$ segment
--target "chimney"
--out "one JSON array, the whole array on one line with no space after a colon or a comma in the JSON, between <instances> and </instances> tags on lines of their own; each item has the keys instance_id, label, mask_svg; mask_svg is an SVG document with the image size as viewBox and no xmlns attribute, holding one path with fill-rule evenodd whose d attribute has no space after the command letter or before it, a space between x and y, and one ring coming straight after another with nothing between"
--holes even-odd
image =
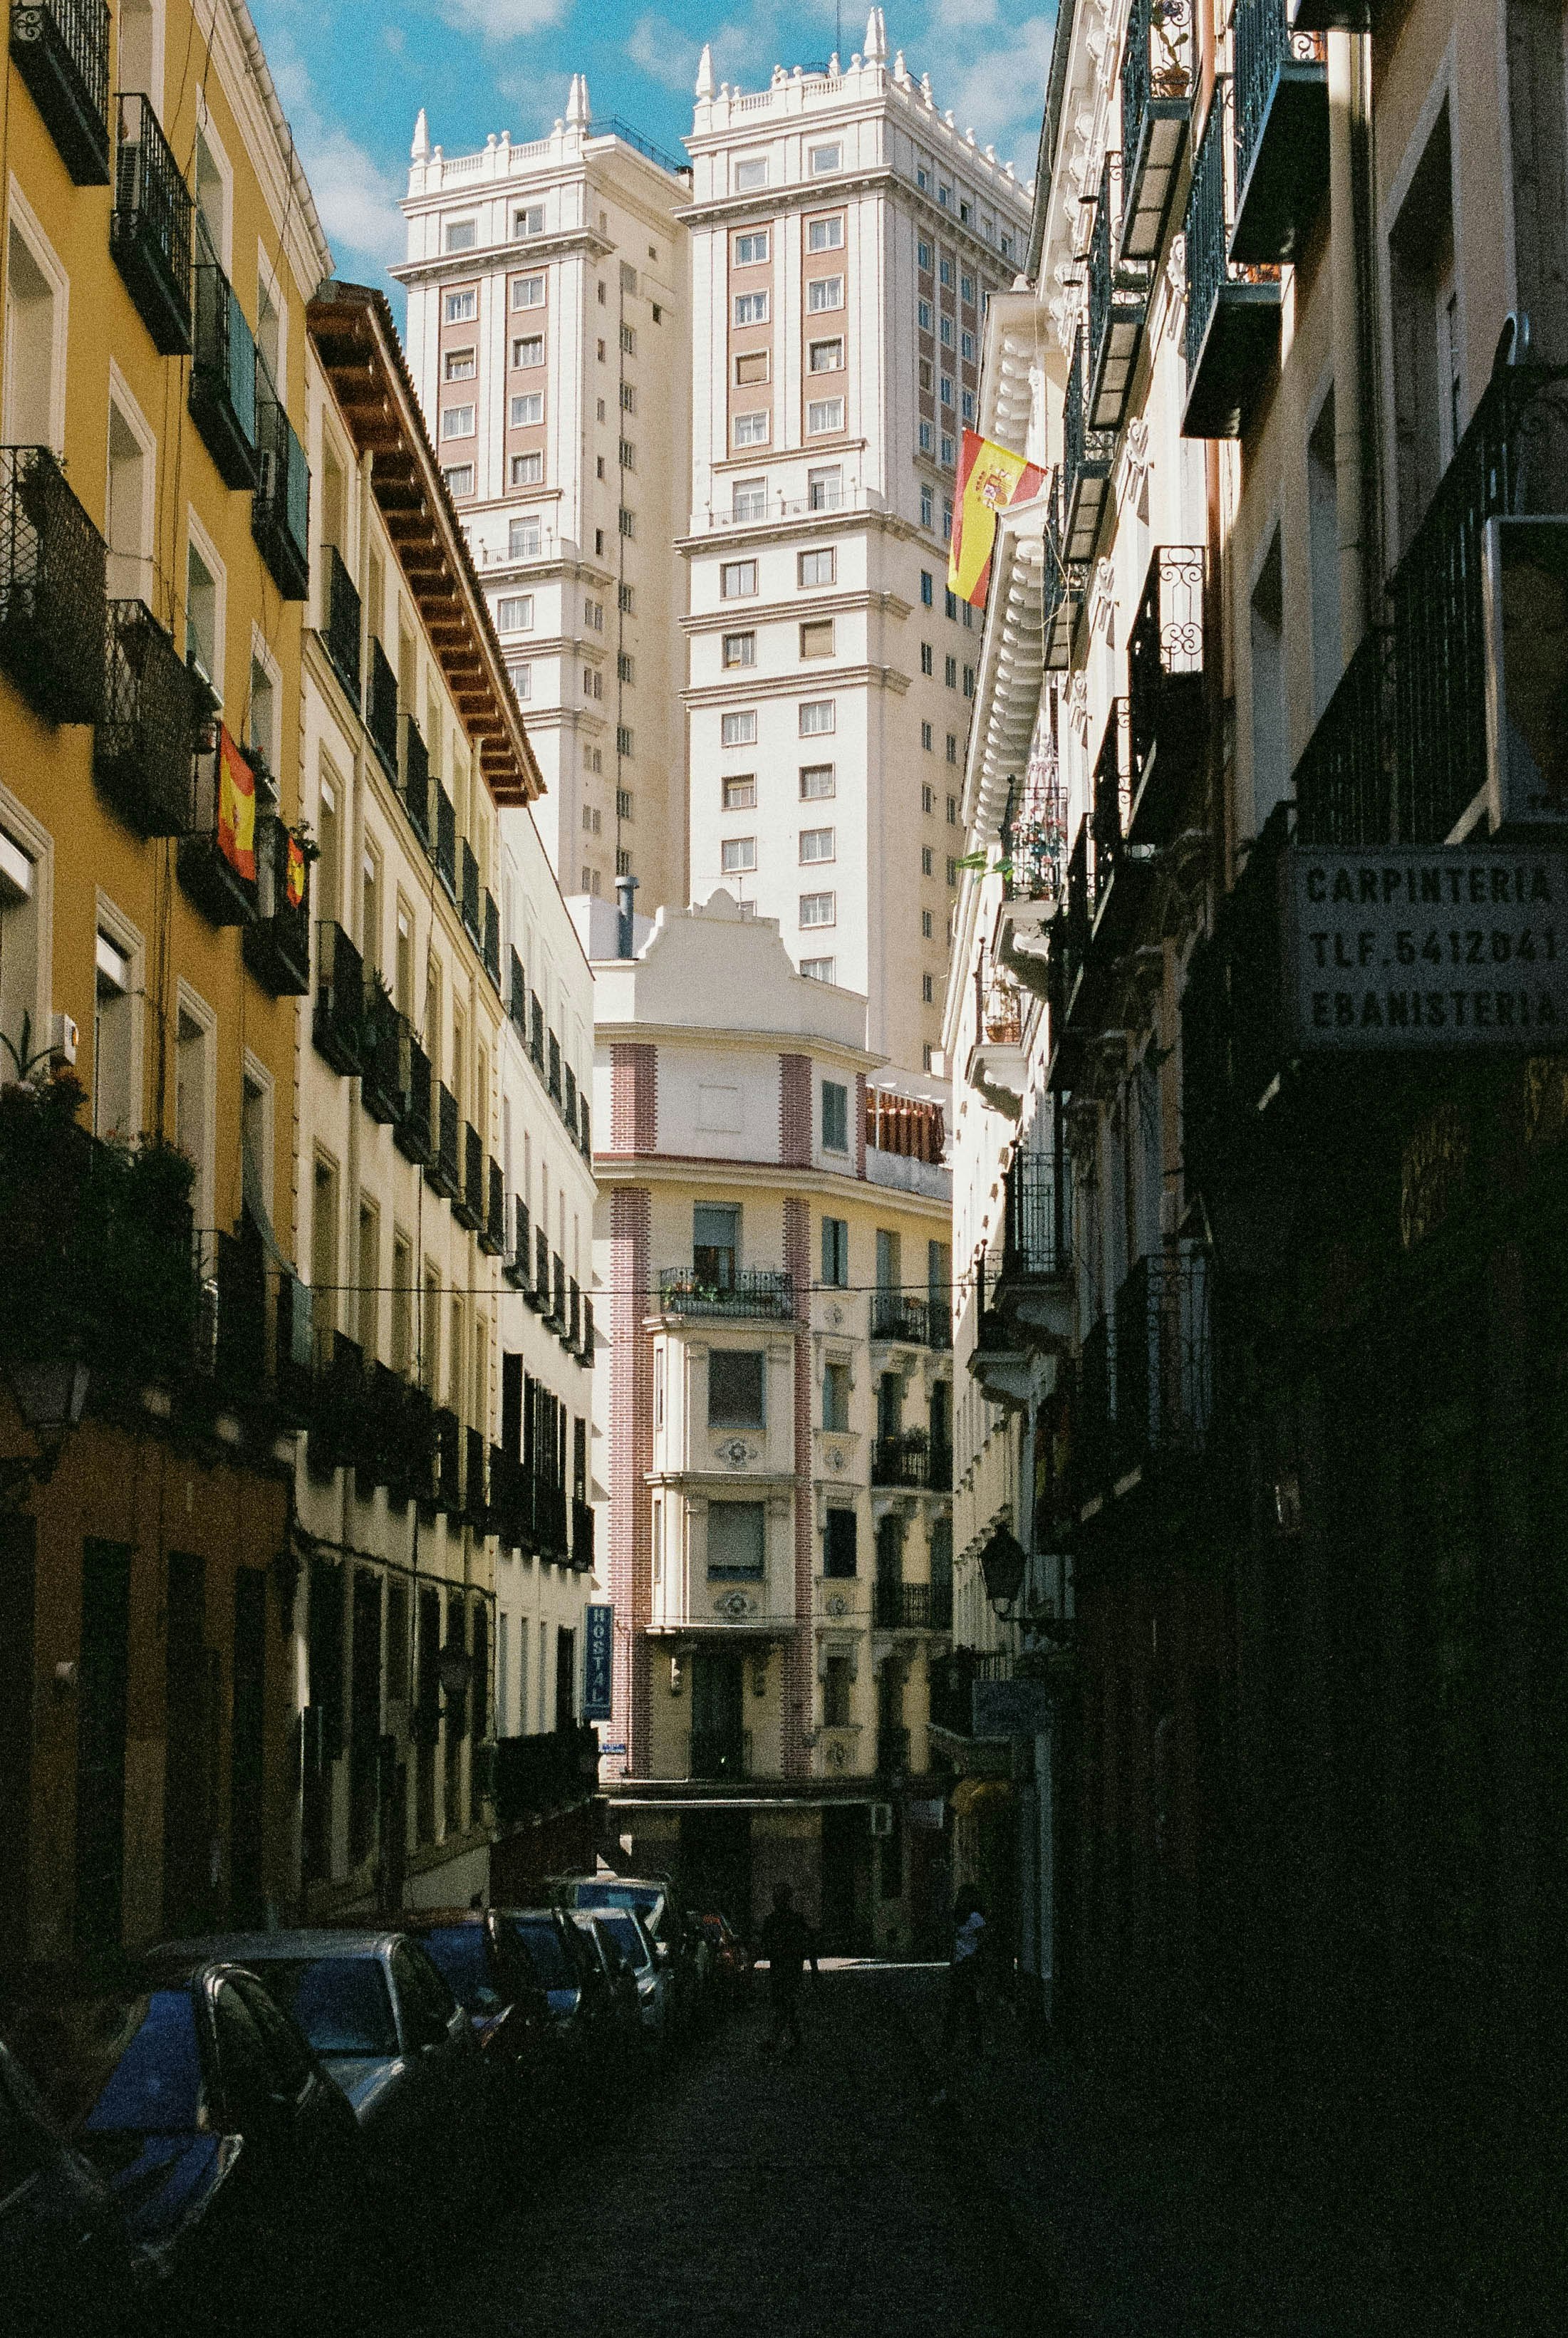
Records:
<instances>
[{"instance_id":1,"label":"chimney","mask_svg":"<svg viewBox=\"0 0 1568 2338\"><path fill-rule=\"evenodd\" d=\"M618 929L617 956L624 960L634 958L634 895L639 881L633 874L618 877L616 883L618 904Z\"/></svg>"}]
</instances>

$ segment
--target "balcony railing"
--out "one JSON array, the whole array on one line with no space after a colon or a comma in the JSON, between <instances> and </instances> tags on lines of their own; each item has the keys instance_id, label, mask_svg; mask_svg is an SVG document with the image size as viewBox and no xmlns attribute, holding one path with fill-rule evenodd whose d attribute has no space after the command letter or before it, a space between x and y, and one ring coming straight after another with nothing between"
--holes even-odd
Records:
<instances>
[{"instance_id":1,"label":"balcony railing","mask_svg":"<svg viewBox=\"0 0 1568 2338\"><path fill-rule=\"evenodd\" d=\"M1293 776L1299 841L1315 846L1354 847L1390 842L1394 800L1391 636L1386 627L1367 631L1321 714Z\"/></svg>"},{"instance_id":2,"label":"balcony railing","mask_svg":"<svg viewBox=\"0 0 1568 2338\"><path fill-rule=\"evenodd\" d=\"M10 55L40 111L74 184L104 186L110 182L109 93L109 11L104 0L12 0Z\"/></svg>"},{"instance_id":3,"label":"balcony railing","mask_svg":"<svg viewBox=\"0 0 1568 2338\"><path fill-rule=\"evenodd\" d=\"M545 1320L564 1339L566 1335L569 1321L567 1279L564 1262L559 1253L552 1253L552 1282L551 1298Z\"/></svg>"},{"instance_id":4,"label":"balcony railing","mask_svg":"<svg viewBox=\"0 0 1568 2338\"><path fill-rule=\"evenodd\" d=\"M0 447L0 664L34 711L55 722L97 722L103 712L107 624L104 542L71 488L53 451L43 446Z\"/></svg>"},{"instance_id":5,"label":"balcony railing","mask_svg":"<svg viewBox=\"0 0 1568 2338\"><path fill-rule=\"evenodd\" d=\"M191 763L191 827L178 846L178 871L182 889L211 921L220 926L249 925L259 908L255 832L257 778L255 769L220 722L211 724L211 745L202 736Z\"/></svg>"},{"instance_id":6,"label":"balcony railing","mask_svg":"<svg viewBox=\"0 0 1568 2338\"><path fill-rule=\"evenodd\" d=\"M129 93L118 96L118 143L110 244L113 258L160 354L189 355L192 347L192 198L150 101L143 93Z\"/></svg>"},{"instance_id":7,"label":"balcony railing","mask_svg":"<svg viewBox=\"0 0 1568 2338\"><path fill-rule=\"evenodd\" d=\"M397 782L398 735L397 676L378 638L372 634L365 683L364 715L367 731L388 777Z\"/></svg>"},{"instance_id":8,"label":"balcony railing","mask_svg":"<svg viewBox=\"0 0 1568 2338\"><path fill-rule=\"evenodd\" d=\"M465 1124L462 1132L463 1180L460 1193L452 1198L453 1215L468 1230L477 1230L484 1222L487 1199L485 1185L485 1163L481 1138L472 1125Z\"/></svg>"},{"instance_id":9,"label":"balcony railing","mask_svg":"<svg viewBox=\"0 0 1568 2338\"><path fill-rule=\"evenodd\" d=\"M318 924L318 984L312 1034L317 1051L343 1076L358 1075L363 1066L364 1007L363 961L356 946L337 922L323 920Z\"/></svg>"},{"instance_id":10,"label":"balcony railing","mask_svg":"<svg viewBox=\"0 0 1568 2338\"><path fill-rule=\"evenodd\" d=\"M434 1454L434 1506L456 1521L462 1518L465 1504L463 1466L464 1451L462 1425L456 1412L449 1408L436 1408L433 1416Z\"/></svg>"},{"instance_id":11,"label":"balcony railing","mask_svg":"<svg viewBox=\"0 0 1568 2338\"><path fill-rule=\"evenodd\" d=\"M1277 806L1255 840L1234 886L1219 905L1212 933L1194 945L1182 998L1182 1152L1190 1184L1209 1194L1232 1191L1250 1177L1262 1107L1281 1067L1286 1036L1279 886L1280 857L1289 841L1289 808Z\"/></svg>"},{"instance_id":12,"label":"balcony railing","mask_svg":"<svg viewBox=\"0 0 1568 2338\"><path fill-rule=\"evenodd\" d=\"M550 1250L546 1229L541 1223L534 1227L534 1267L533 1286L529 1296L531 1304L540 1312L547 1311L551 1302Z\"/></svg>"},{"instance_id":13,"label":"balcony railing","mask_svg":"<svg viewBox=\"0 0 1568 2338\"><path fill-rule=\"evenodd\" d=\"M410 822L422 844L428 850L431 830L431 783L428 750L414 717L405 713L400 719L402 784L405 804Z\"/></svg>"},{"instance_id":14,"label":"balcony railing","mask_svg":"<svg viewBox=\"0 0 1568 2338\"><path fill-rule=\"evenodd\" d=\"M1109 490L1110 467L1114 449L1114 433L1089 427L1086 339L1081 328L1074 339L1068 369L1063 408L1063 460L1064 496L1063 535L1066 562L1071 565L1083 565L1093 558Z\"/></svg>"},{"instance_id":15,"label":"balcony railing","mask_svg":"<svg viewBox=\"0 0 1568 2338\"><path fill-rule=\"evenodd\" d=\"M1279 268L1239 262L1230 257L1230 235L1234 218L1234 154L1232 80L1223 75L1215 84L1195 162L1184 224L1188 301L1186 328L1187 398L1182 425L1183 435L1193 437L1239 437L1248 428L1279 359L1282 297Z\"/></svg>"},{"instance_id":16,"label":"balcony railing","mask_svg":"<svg viewBox=\"0 0 1568 2338\"><path fill-rule=\"evenodd\" d=\"M416 1165L423 1166L430 1161L433 1144L431 1062L406 1018L401 1019L400 1106L394 1126L394 1143L401 1154Z\"/></svg>"},{"instance_id":17,"label":"balcony railing","mask_svg":"<svg viewBox=\"0 0 1568 2338\"><path fill-rule=\"evenodd\" d=\"M1078 1364L1077 1402L1074 1414L1075 1448L1073 1462L1075 1498L1081 1501L1111 1483L1116 1469L1115 1416L1115 1353L1113 1328L1109 1318L1100 1316L1084 1335Z\"/></svg>"},{"instance_id":18,"label":"balcony railing","mask_svg":"<svg viewBox=\"0 0 1568 2338\"><path fill-rule=\"evenodd\" d=\"M1150 286L1148 262L1121 256L1122 155L1113 152L1105 155L1087 260L1089 383L1087 407L1088 427L1094 430L1118 428L1126 411L1142 338Z\"/></svg>"},{"instance_id":19,"label":"balcony railing","mask_svg":"<svg viewBox=\"0 0 1568 2338\"><path fill-rule=\"evenodd\" d=\"M1170 545L1155 549L1128 642L1128 712L1132 800L1128 834L1135 844L1166 845L1179 831L1195 779L1202 772L1206 740L1205 659L1205 554L1202 545Z\"/></svg>"},{"instance_id":20,"label":"balcony railing","mask_svg":"<svg viewBox=\"0 0 1568 2338\"><path fill-rule=\"evenodd\" d=\"M1192 92L1192 0L1132 0L1121 82L1122 135L1124 179L1121 244L1122 256L1131 260L1154 260L1161 251L1173 192L1188 135Z\"/></svg>"},{"instance_id":21,"label":"balcony railing","mask_svg":"<svg viewBox=\"0 0 1568 2338\"><path fill-rule=\"evenodd\" d=\"M575 1351L580 1341L582 1299L581 1288L575 1278L568 1278L566 1319L563 1337L564 1344L571 1351Z\"/></svg>"},{"instance_id":22,"label":"balcony railing","mask_svg":"<svg viewBox=\"0 0 1568 2338\"><path fill-rule=\"evenodd\" d=\"M548 1036L548 1055L546 1078L547 1092L559 1108L563 1103L563 1067L560 1043L555 1034L552 1031Z\"/></svg>"},{"instance_id":23,"label":"balcony railing","mask_svg":"<svg viewBox=\"0 0 1568 2338\"><path fill-rule=\"evenodd\" d=\"M593 1506L585 1500L573 1497L571 1508L572 1532L571 1538L572 1563L576 1571L591 1574L594 1563L595 1515Z\"/></svg>"},{"instance_id":24,"label":"balcony railing","mask_svg":"<svg viewBox=\"0 0 1568 2338\"><path fill-rule=\"evenodd\" d=\"M531 1214L528 1203L517 1196L514 1204L514 1244L502 1270L504 1278L512 1288L520 1292L526 1290L532 1275L532 1241Z\"/></svg>"},{"instance_id":25,"label":"balcony railing","mask_svg":"<svg viewBox=\"0 0 1568 2338\"><path fill-rule=\"evenodd\" d=\"M933 1440L925 1429L915 1429L877 1438L872 1447L871 1482L874 1486L919 1488L935 1491L952 1490L952 1450L946 1440Z\"/></svg>"},{"instance_id":26,"label":"balcony railing","mask_svg":"<svg viewBox=\"0 0 1568 2338\"><path fill-rule=\"evenodd\" d=\"M794 1283L789 1272L767 1270L736 1270L723 1282L708 1282L699 1277L693 1269L667 1267L659 1273L659 1301L662 1312L690 1317L747 1317L790 1321L794 1312Z\"/></svg>"},{"instance_id":27,"label":"balcony railing","mask_svg":"<svg viewBox=\"0 0 1568 2338\"><path fill-rule=\"evenodd\" d=\"M498 905L494 896L486 889L483 897L482 936L482 953L486 971L498 994L502 984L500 916Z\"/></svg>"},{"instance_id":28,"label":"balcony railing","mask_svg":"<svg viewBox=\"0 0 1568 2338\"><path fill-rule=\"evenodd\" d=\"M1192 1248L1178 1255L1144 1256L1133 1266L1118 1292L1115 1304L1114 1442L1118 1467L1123 1471L1156 1455L1195 1452L1206 1445L1212 1414L1211 1361L1209 1326L1209 1261L1206 1253Z\"/></svg>"},{"instance_id":29,"label":"balcony railing","mask_svg":"<svg viewBox=\"0 0 1568 2338\"><path fill-rule=\"evenodd\" d=\"M944 1351L951 1346L950 1308L946 1297L916 1296L897 1289L877 1289L872 1293L870 1335L873 1341L886 1341Z\"/></svg>"},{"instance_id":30,"label":"balcony railing","mask_svg":"<svg viewBox=\"0 0 1568 2338\"><path fill-rule=\"evenodd\" d=\"M923 1630L949 1631L952 1626L953 1606L951 1584L910 1584L877 1579L873 1587L873 1623L877 1628L893 1630Z\"/></svg>"},{"instance_id":31,"label":"balcony railing","mask_svg":"<svg viewBox=\"0 0 1568 2338\"><path fill-rule=\"evenodd\" d=\"M338 546L328 544L324 545L323 612L322 643L339 681L355 706L359 703L362 612L361 597Z\"/></svg>"},{"instance_id":32,"label":"balcony railing","mask_svg":"<svg viewBox=\"0 0 1568 2338\"><path fill-rule=\"evenodd\" d=\"M432 1188L456 1205L462 1185L463 1167L459 1115L456 1095L444 1083L434 1084L435 1119L431 1156L426 1166L426 1176Z\"/></svg>"},{"instance_id":33,"label":"balcony railing","mask_svg":"<svg viewBox=\"0 0 1568 2338\"><path fill-rule=\"evenodd\" d=\"M1234 17L1238 207L1230 250L1235 260L1250 262L1283 261L1295 258L1327 192L1328 174L1327 49L1322 33L1290 28L1289 0L1237 0Z\"/></svg>"},{"instance_id":34,"label":"balcony railing","mask_svg":"<svg viewBox=\"0 0 1568 2338\"><path fill-rule=\"evenodd\" d=\"M582 1360L584 1365L591 1367L594 1361L595 1345L595 1327L593 1305L591 1296L584 1292L583 1303L583 1331L581 1348Z\"/></svg>"},{"instance_id":35,"label":"balcony railing","mask_svg":"<svg viewBox=\"0 0 1568 2338\"><path fill-rule=\"evenodd\" d=\"M501 1165L493 1159L486 1164L485 1177L486 1202L484 1220L479 1231L479 1246L486 1254L499 1256L505 1252L506 1245L506 1223L505 1184Z\"/></svg>"},{"instance_id":36,"label":"balcony railing","mask_svg":"<svg viewBox=\"0 0 1568 2338\"><path fill-rule=\"evenodd\" d=\"M1500 367L1483 398L1391 582L1395 684L1395 745L1400 840L1416 845L1439 842L1486 786L1485 653L1482 575L1484 527L1493 516L1562 511L1568 504L1568 368Z\"/></svg>"},{"instance_id":37,"label":"balcony railing","mask_svg":"<svg viewBox=\"0 0 1568 2338\"><path fill-rule=\"evenodd\" d=\"M194 347L189 394L190 411L225 484L234 489L253 490L259 475L256 403L257 360L255 340L230 282L214 255L202 249L195 270Z\"/></svg>"},{"instance_id":38,"label":"balcony railing","mask_svg":"<svg viewBox=\"0 0 1568 2338\"><path fill-rule=\"evenodd\" d=\"M265 368L259 363L257 393L258 486L252 501L251 533L283 600L305 601L309 591L309 473L303 448Z\"/></svg>"},{"instance_id":39,"label":"balcony railing","mask_svg":"<svg viewBox=\"0 0 1568 2338\"><path fill-rule=\"evenodd\" d=\"M121 818L143 836L183 836L191 830L194 817L192 774L195 714L191 675L171 637L141 601L116 601L108 605L108 647L103 711L93 742L93 773Z\"/></svg>"},{"instance_id":40,"label":"balcony railing","mask_svg":"<svg viewBox=\"0 0 1568 2338\"><path fill-rule=\"evenodd\" d=\"M450 897L456 899L456 837L455 807L451 797L437 781L435 784L435 839L436 872Z\"/></svg>"},{"instance_id":41,"label":"balcony railing","mask_svg":"<svg viewBox=\"0 0 1568 2338\"><path fill-rule=\"evenodd\" d=\"M1071 665L1073 640L1079 613L1085 598L1085 571L1081 562L1069 563L1066 536L1066 474L1064 464L1054 470L1046 505L1046 560L1043 588L1043 619L1044 633L1044 665L1047 672L1066 672Z\"/></svg>"},{"instance_id":42,"label":"balcony railing","mask_svg":"<svg viewBox=\"0 0 1568 2338\"><path fill-rule=\"evenodd\" d=\"M370 968L365 977L361 1039L361 1102L371 1117L384 1126L395 1125L403 1108L404 1047L403 1043L404 1021L379 977Z\"/></svg>"},{"instance_id":43,"label":"balcony railing","mask_svg":"<svg viewBox=\"0 0 1568 2338\"><path fill-rule=\"evenodd\" d=\"M499 1738L496 1746L495 1780L496 1819L502 1826L519 1824L581 1803L593 1792L598 1772L598 1738L593 1724L583 1724L529 1735Z\"/></svg>"},{"instance_id":44,"label":"balcony railing","mask_svg":"<svg viewBox=\"0 0 1568 2338\"><path fill-rule=\"evenodd\" d=\"M1002 1273L1006 1280L1054 1279L1067 1273L1071 1264L1071 1205L1066 1186L1066 1154L1063 1154L1063 1173L1059 1176L1057 1160L1047 1154L1019 1151L1014 1155L1006 1173Z\"/></svg>"},{"instance_id":45,"label":"balcony railing","mask_svg":"<svg viewBox=\"0 0 1568 2338\"><path fill-rule=\"evenodd\" d=\"M469 1426L464 1431L464 1516L466 1523L477 1533L487 1532L489 1521L485 1439L481 1430Z\"/></svg>"},{"instance_id":46,"label":"balcony railing","mask_svg":"<svg viewBox=\"0 0 1568 2338\"><path fill-rule=\"evenodd\" d=\"M277 814L269 812L257 815L257 918L245 928L242 946L245 960L253 974L275 996L303 996L309 988L309 861L302 840Z\"/></svg>"},{"instance_id":47,"label":"balcony railing","mask_svg":"<svg viewBox=\"0 0 1568 2338\"><path fill-rule=\"evenodd\" d=\"M525 1046L527 1036L527 991L524 969L516 948L509 947L506 1004L508 1017Z\"/></svg>"}]
</instances>

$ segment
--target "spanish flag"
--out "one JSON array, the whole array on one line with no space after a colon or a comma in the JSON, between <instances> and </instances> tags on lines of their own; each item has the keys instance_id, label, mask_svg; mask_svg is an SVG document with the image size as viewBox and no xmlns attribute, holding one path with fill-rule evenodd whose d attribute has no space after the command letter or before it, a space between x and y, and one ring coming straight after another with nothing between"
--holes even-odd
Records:
<instances>
[{"instance_id":1,"label":"spanish flag","mask_svg":"<svg viewBox=\"0 0 1568 2338\"><path fill-rule=\"evenodd\" d=\"M948 591L981 608L986 600L998 512L1035 494L1044 476L1042 467L965 428L964 434L947 578Z\"/></svg>"},{"instance_id":2,"label":"spanish flag","mask_svg":"<svg viewBox=\"0 0 1568 2338\"><path fill-rule=\"evenodd\" d=\"M305 899L307 878L307 862L303 848L298 837L290 831L287 840L286 870L286 899L289 909L299 909Z\"/></svg>"},{"instance_id":3,"label":"spanish flag","mask_svg":"<svg viewBox=\"0 0 1568 2338\"><path fill-rule=\"evenodd\" d=\"M225 727L220 730L218 837L219 849L239 876L253 883L256 877L255 830L255 775Z\"/></svg>"}]
</instances>

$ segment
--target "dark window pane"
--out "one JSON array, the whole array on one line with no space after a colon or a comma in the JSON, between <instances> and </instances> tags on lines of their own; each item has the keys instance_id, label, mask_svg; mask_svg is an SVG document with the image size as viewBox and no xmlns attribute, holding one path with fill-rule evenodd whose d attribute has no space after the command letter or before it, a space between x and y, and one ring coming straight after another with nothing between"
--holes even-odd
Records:
<instances>
[{"instance_id":1,"label":"dark window pane","mask_svg":"<svg viewBox=\"0 0 1568 2338\"><path fill-rule=\"evenodd\" d=\"M73 2009L74 2045L79 2045L83 2070L97 2053L112 2065L103 2077L84 2123L87 2131L183 2132L197 2127L202 2098L202 2073L191 1997L186 1990L168 1990L122 2005Z\"/></svg>"},{"instance_id":2,"label":"dark window pane","mask_svg":"<svg viewBox=\"0 0 1568 2338\"><path fill-rule=\"evenodd\" d=\"M389 1997L380 1964L375 1958L331 1958L309 1960L269 1960L260 1967L260 1976L280 2003L289 2010L318 2054L386 2057L397 2054L397 2041Z\"/></svg>"},{"instance_id":3,"label":"dark window pane","mask_svg":"<svg viewBox=\"0 0 1568 2338\"><path fill-rule=\"evenodd\" d=\"M549 1989L571 1989L575 1985L575 1978L567 1964L562 1943L554 1925L545 1918L515 1920L512 1928L530 1956L543 1986Z\"/></svg>"},{"instance_id":4,"label":"dark window pane","mask_svg":"<svg viewBox=\"0 0 1568 2338\"><path fill-rule=\"evenodd\" d=\"M741 1351L716 1349L709 1356L709 1423L713 1428L745 1427L760 1428L763 1424L763 1382L764 1357L760 1351Z\"/></svg>"},{"instance_id":5,"label":"dark window pane","mask_svg":"<svg viewBox=\"0 0 1568 2338\"><path fill-rule=\"evenodd\" d=\"M480 1924L446 1927L422 1934L422 1943L459 2002L471 2012L481 2003L480 1992L494 1989L484 1929Z\"/></svg>"},{"instance_id":6,"label":"dark window pane","mask_svg":"<svg viewBox=\"0 0 1568 2338\"><path fill-rule=\"evenodd\" d=\"M708 1511L708 1573L710 1577L760 1579L764 1571L765 1512L761 1503L711 1502Z\"/></svg>"}]
</instances>

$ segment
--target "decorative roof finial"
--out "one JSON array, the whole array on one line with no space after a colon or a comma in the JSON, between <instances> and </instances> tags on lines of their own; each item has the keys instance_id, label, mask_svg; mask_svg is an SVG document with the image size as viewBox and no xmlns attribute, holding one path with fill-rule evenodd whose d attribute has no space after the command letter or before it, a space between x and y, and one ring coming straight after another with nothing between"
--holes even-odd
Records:
<instances>
[{"instance_id":1,"label":"decorative roof finial","mask_svg":"<svg viewBox=\"0 0 1568 2338\"><path fill-rule=\"evenodd\" d=\"M427 162L430 155L430 144L426 111L422 106L418 113L415 127L411 147L411 161L416 164Z\"/></svg>"},{"instance_id":2,"label":"decorative roof finial","mask_svg":"<svg viewBox=\"0 0 1568 2338\"><path fill-rule=\"evenodd\" d=\"M695 95L700 102L711 101L715 92L710 44L704 44L700 59L695 87Z\"/></svg>"}]
</instances>

